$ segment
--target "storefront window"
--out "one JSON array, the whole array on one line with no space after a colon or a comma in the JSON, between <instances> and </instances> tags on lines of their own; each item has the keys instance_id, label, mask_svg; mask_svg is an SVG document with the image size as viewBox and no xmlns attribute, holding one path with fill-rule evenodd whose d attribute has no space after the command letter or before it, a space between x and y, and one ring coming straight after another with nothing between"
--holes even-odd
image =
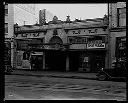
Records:
<instances>
[{"instance_id":1,"label":"storefront window","mask_svg":"<svg viewBox=\"0 0 128 103\"><path fill-rule=\"evenodd\" d=\"M5 9L5 15L8 15L8 9Z\"/></svg>"},{"instance_id":2,"label":"storefront window","mask_svg":"<svg viewBox=\"0 0 128 103\"><path fill-rule=\"evenodd\" d=\"M118 63L119 65L121 62L125 64L126 62L126 37L117 37L116 40L116 52L115 52L117 60L116 60Z\"/></svg>"},{"instance_id":3,"label":"storefront window","mask_svg":"<svg viewBox=\"0 0 128 103\"><path fill-rule=\"evenodd\" d=\"M126 26L126 8L118 8L118 26Z\"/></svg>"},{"instance_id":4,"label":"storefront window","mask_svg":"<svg viewBox=\"0 0 128 103\"><path fill-rule=\"evenodd\" d=\"M23 60L29 60L30 54L29 52L24 52L23 55Z\"/></svg>"}]
</instances>

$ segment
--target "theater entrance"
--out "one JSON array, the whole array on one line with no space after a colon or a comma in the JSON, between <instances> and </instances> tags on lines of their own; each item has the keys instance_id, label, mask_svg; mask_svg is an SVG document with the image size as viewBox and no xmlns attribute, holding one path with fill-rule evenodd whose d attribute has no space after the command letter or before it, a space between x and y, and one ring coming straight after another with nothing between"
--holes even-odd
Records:
<instances>
[{"instance_id":1,"label":"theater entrance","mask_svg":"<svg viewBox=\"0 0 128 103\"><path fill-rule=\"evenodd\" d=\"M77 51L71 51L69 54L69 69L70 67L69 71L78 71L79 65L79 52Z\"/></svg>"},{"instance_id":2,"label":"theater entrance","mask_svg":"<svg viewBox=\"0 0 128 103\"><path fill-rule=\"evenodd\" d=\"M64 52L60 51L46 51L45 54L45 63L47 70L52 71L65 71L66 69L66 54Z\"/></svg>"}]
</instances>

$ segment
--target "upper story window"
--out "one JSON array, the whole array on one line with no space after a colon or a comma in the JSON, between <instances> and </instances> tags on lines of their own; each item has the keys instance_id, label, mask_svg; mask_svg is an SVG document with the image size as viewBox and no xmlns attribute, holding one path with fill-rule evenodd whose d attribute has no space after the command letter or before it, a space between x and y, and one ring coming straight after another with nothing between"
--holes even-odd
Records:
<instances>
[{"instance_id":1,"label":"upper story window","mask_svg":"<svg viewBox=\"0 0 128 103\"><path fill-rule=\"evenodd\" d=\"M8 23L5 23L5 33L8 33Z\"/></svg>"},{"instance_id":2,"label":"upper story window","mask_svg":"<svg viewBox=\"0 0 128 103\"><path fill-rule=\"evenodd\" d=\"M8 15L8 9L5 9L5 15Z\"/></svg>"},{"instance_id":3,"label":"upper story window","mask_svg":"<svg viewBox=\"0 0 128 103\"><path fill-rule=\"evenodd\" d=\"M118 26L126 26L126 8L118 8Z\"/></svg>"}]
</instances>

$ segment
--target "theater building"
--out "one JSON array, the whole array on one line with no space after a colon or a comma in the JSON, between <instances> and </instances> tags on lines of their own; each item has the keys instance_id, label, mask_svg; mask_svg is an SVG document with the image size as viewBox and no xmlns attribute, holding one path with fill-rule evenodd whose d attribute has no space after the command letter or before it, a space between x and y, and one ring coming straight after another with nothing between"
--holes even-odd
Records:
<instances>
[{"instance_id":1,"label":"theater building","mask_svg":"<svg viewBox=\"0 0 128 103\"><path fill-rule=\"evenodd\" d=\"M61 22L60 19L58 24L50 24L42 26L34 26L27 27L23 26L17 27L17 31L15 33L16 37L15 42L16 40L16 68L23 69L32 69L31 64L30 58L34 55L38 56L38 64L41 64L38 69L42 70L46 70L67 71L71 71L92 72L97 72L100 68L108 66L105 64L108 60L108 51L107 53L108 45L108 30L107 25L104 21L104 17L101 21L102 22L87 23L83 23L83 21L79 21L81 22L76 21L69 23ZM87 24L85 25L83 27L83 24ZM78 23L77 25L75 24Z\"/></svg>"}]
</instances>

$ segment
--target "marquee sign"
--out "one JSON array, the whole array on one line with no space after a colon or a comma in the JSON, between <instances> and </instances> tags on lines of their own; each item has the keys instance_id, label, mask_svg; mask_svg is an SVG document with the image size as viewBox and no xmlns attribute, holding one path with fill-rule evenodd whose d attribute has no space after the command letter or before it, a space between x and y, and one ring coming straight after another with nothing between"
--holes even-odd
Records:
<instances>
[{"instance_id":1,"label":"marquee sign","mask_svg":"<svg viewBox=\"0 0 128 103\"><path fill-rule=\"evenodd\" d=\"M55 50L66 49L65 46L59 44L55 44L49 45L50 44L46 44L42 45L32 45L28 47L31 49L42 49Z\"/></svg>"}]
</instances>

